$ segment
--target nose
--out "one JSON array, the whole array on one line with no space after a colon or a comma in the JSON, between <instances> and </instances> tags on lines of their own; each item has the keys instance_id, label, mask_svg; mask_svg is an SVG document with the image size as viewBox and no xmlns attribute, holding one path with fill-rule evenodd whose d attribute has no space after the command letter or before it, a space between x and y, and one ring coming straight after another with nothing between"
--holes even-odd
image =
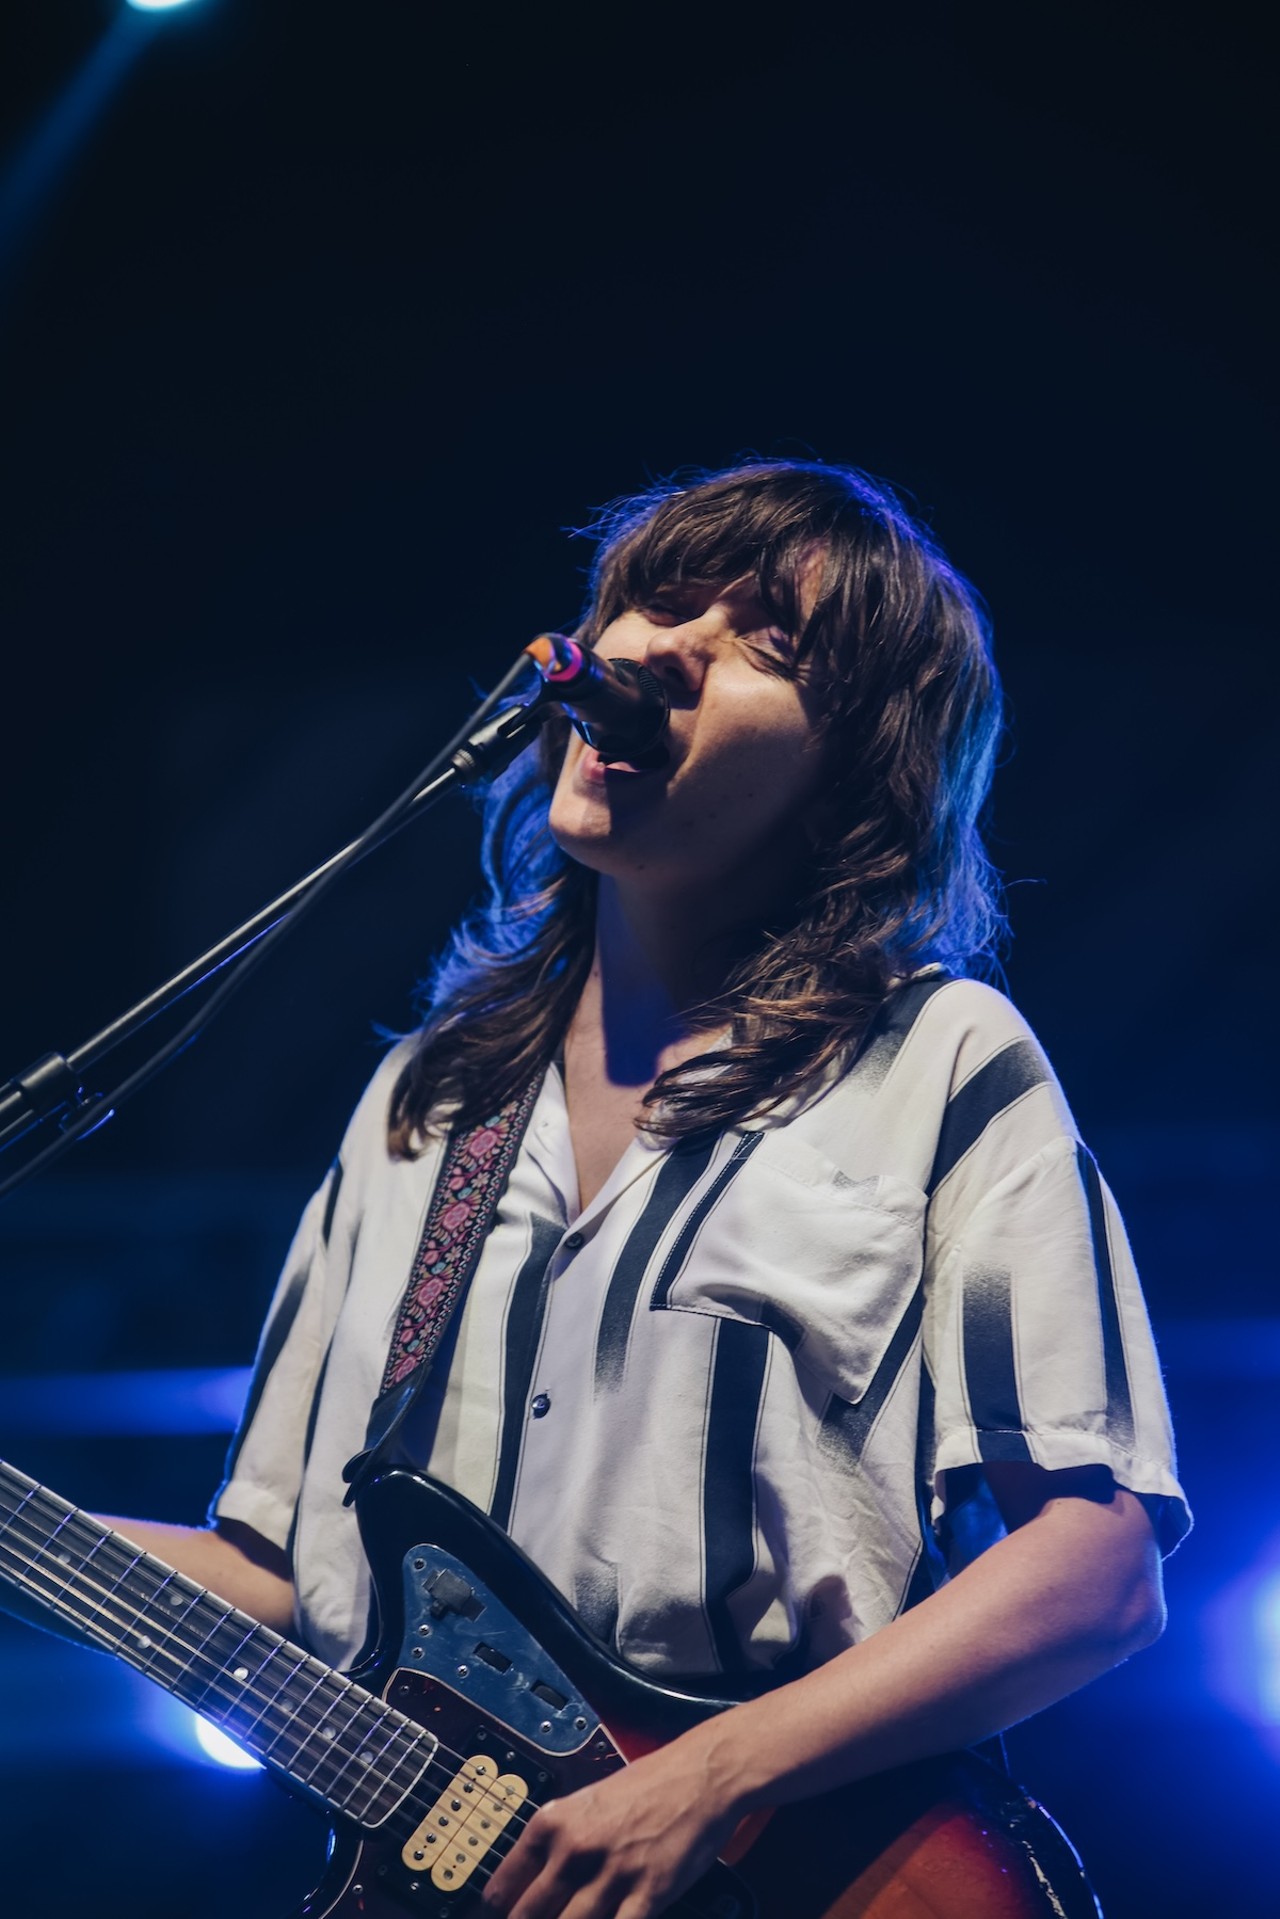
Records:
<instances>
[{"instance_id":1,"label":"nose","mask_svg":"<svg viewBox=\"0 0 1280 1919\"><path fill-rule=\"evenodd\" d=\"M644 663L662 679L673 702L681 700L692 704L700 695L707 670L714 656L725 620L716 618L713 608L695 617L673 625L655 628L646 644Z\"/></svg>"}]
</instances>

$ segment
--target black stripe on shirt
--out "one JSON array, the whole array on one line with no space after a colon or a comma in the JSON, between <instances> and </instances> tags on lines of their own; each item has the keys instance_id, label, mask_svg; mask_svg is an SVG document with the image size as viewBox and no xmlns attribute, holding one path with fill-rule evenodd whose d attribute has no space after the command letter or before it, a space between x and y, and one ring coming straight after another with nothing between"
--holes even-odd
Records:
<instances>
[{"instance_id":1,"label":"black stripe on shirt","mask_svg":"<svg viewBox=\"0 0 1280 1919\"><path fill-rule=\"evenodd\" d=\"M1026 1039L1012 1042L986 1062L949 1100L942 1123L927 1191L931 1196L977 1141L995 1117L1036 1086L1047 1082L1048 1075L1043 1058L1033 1041Z\"/></svg>"},{"instance_id":2,"label":"black stripe on shirt","mask_svg":"<svg viewBox=\"0 0 1280 1919\"><path fill-rule=\"evenodd\" d=\"M226 1460L224 1479L232 1478L242 1448L257 1411L268 1380L292 1329L307 1289L309 1269L303 1269L293 1275L265 1329L256 1359L244 1408Z\"/></svg>"},{"instance_id":3,"label":"black stripe on shirt","mask_svg":"<svg viewBox=\"0 0 1280 1919\"><path fill-rule=\"evenodd\" d=\"M1077 1163L1088 1205L1102 1329L1108 1432L1120 1443L1131 1451L1135 1436L1132 1398L1124 1351L1114 1269L1110 1254L1104 1198L1096 1162L1083 1144L1076 1144Z\"/></svg>"},{"instance_id":4,"label":"black stripe on shirt","mask_svg":"<svg viewBox=\"0 0 1280 1919\"><path fill-rule=\"evenodd\" d=\"M343 1179L343 1167L340 1158L334 1161L331 1167L329 1177L329 1189L324 1210L321 1231L321 1241L327 1247L329 1240L335 1211Z\"/></svg>"},{"instance_id":5,"label":"black stripe on shirt","mask_svg":"<svg viewBox=\"0 0 1280 1919\"><path fill-rule=\"evenodd\" d=\"M334 1342L331 1335L317 1378L310 1405L304 1440L302 1463L304 1474L309 1461L314 1439L326 1376Z\"/></svg>"},{"instance_id":6,"label":"black stripe on shirt","mask_svg":"<svg viewBox=\"0 0 1280 1919\"><path fill-rule=\"evenodd\" d=\"M716 1177L707 1191L692 1209L660 1271L649 1302L651 1310L663 1310L667 1305L669 1294L687 1258L706 1219L764 1137L762 1130L745 1133L738 1141L729 1160Z\"/></svg>"},{"instance_id":7,"label":"black stripe on shirt","mask_svg":"<svg viewBox=\"0 0 1280 1919\"><path fill-rule=\"evenodd\" d=\"M920 1546L897 1610L899 1614L912 1608L946 1581L946 1564L931 1518L934 1458L936 1447L936 1389L928 1367L922 1364L920 1371L916 1456L916 1499Z\"/></svg>"},{"instance_id":8,"label":"black stripe on shirt","mask_svg":"<svg viewBox=\"0 0 1280 1919\"><path fill-rule=\"evenodd\" d=\"M728 1673L746 1671L746 1661L728 1605L731 1595L745 1585L755 1569L755 1502L754 1465L757 1425L769 1348L768 1335L753 1325L726 1319L716 1324L703 1465L704 1605L719 1669Z\"/></svg>"},{"instance_id":9,"label":"black stripe on shirt","mask_svg":"<svg viewBox=\"0 0 1280 1919\"><path fill-rule=\"evenodd\" d=\"M969 1267L965 1272L962 1314L963 1361L970 1410L982 1461L1031 1461L1032 1457L1025 1435L1017 1382L1013 1334L1010 1273L998 1268Z\"/></svg>"},{"instance_id":10,"label":"black stripe on shirt","mask_svg":"<svg viewBox=\"0 0 1280 1919\"><path fill-rule=\"evenodd\" d=\"M869 1025L856 1055L853 1070L870 1085L878 1087L882 1084L921 1012L934 994L952 981L949 974L939 972L908 983L890 993L882 1003Z\"/></svg>"},{"instance_id":11,"label":"black stripe on shirt","mask_svg":"<svg viewBox=\"0 0 1280 1919\"><path fill-rule=\"evenodd\" d=\"M658 1172L651 1192L622 1249L610 1275L597 1335L594 1388L598 1392L619 1386L623 1376L635 1302L649 1262L670 1219L705 1172L716 1146L716 1134L705 1133L689 1137L672 1150Z\"/></svg>"},{"instance_id":12,"label":"black stripe on shirt","mask_svg":"<svg viewBox=\"0 0 1280 1919\"><path fill-rule=\"evenodd\" d=\"M832 1393L819 1432L819 1449L846 1468L859 1462L872 1430L908 1361L919 1331L923 1310L923 1290L917 1286L865 1391L857 1401L848 1401Z\"/></svg>"},{"instance_id":13,"label":"black stripe on shirt","mask_svg":"<svg viewBox=\"0 0 1280 1919\"><path fill-rule=\"evenodd\" d=\"M531 1245L514 1281L508 1305L505 1328L502 1407L494 1490L490 1503L490 1516L505 1529L509 1524L519 1458L528 1415L529 1398L548 1292L547 1270L563 1235L561 1225L534 1214L531 1219Z\"/></svg>"}]
</instances>

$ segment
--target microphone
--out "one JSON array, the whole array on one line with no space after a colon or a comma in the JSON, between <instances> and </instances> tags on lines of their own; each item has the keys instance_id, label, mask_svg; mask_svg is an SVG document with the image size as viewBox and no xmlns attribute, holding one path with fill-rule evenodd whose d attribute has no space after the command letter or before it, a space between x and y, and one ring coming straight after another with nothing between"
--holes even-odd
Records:
<instances>
[{"instance_id":1,"label":"microphone","mask_svg":"<svg viewBox=\"0 0 1280 1919\"><path fill-rule=\"evenodd\" d=\"M543 680L542 696L568 708L574 727L606 763L621 761L642 770L663 766L669 757L663 739L669 719L669 697L661 680L649 668L630 659L606 659L565 635L549 633L538 636L526 649Z\"/></svg>"}]
</instances>

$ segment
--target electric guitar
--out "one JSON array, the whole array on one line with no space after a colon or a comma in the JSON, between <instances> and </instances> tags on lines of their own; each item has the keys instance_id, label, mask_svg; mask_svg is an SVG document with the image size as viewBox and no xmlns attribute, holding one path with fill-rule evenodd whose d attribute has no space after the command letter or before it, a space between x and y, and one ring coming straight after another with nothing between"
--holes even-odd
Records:
<instances>
[{"instance_id":1,"label":"electric guitar","mask_svg":"<svg viewBox=\"0 0 1280 1919\"><path fill-rule=\"evenodd\" d=\"M402 1469L379 1473L360 1492L357 1512L379 1604L378 1647L347 1676L337 1672L0 1462L0 1577L220 1725L293 1791L311 1799L331 1824L328 1869L292 1919L480 1919L482 1886L540 1804L599 1778L733 1702L662 1683L626 1667L587 1632L568 1605L494 1523L449 1488ZM996 1768L966 1752L913 1765L746 1820L719 1862L669 1910L680 1919L1101 1919L1076 1853L1052 1818Z\"/></svg>"}]
</instances>

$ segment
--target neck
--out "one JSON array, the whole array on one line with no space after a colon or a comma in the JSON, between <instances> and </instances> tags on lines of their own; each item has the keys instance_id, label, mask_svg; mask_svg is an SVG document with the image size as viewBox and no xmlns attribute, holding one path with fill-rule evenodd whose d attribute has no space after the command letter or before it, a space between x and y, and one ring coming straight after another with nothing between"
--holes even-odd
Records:
<instances>
[{"instance_id":1,"label":"neck","mask_svg":"<svg viewBox=\"0 0 1280 1919\"><path fill-rule=\"evenodd\" d=\"M709 1037L705 1029L694 1029L694 1015L720 992L741 947L742 928L725 924L723 911L716 912L712 888L707 897L637 897L603 876L598 891L594 962L571 1026L569 1045L587 1048L602 1060L607 1079L617 1086L648 1087L660 1072L705 1047Z\"/></svg>"}]
</instances>

